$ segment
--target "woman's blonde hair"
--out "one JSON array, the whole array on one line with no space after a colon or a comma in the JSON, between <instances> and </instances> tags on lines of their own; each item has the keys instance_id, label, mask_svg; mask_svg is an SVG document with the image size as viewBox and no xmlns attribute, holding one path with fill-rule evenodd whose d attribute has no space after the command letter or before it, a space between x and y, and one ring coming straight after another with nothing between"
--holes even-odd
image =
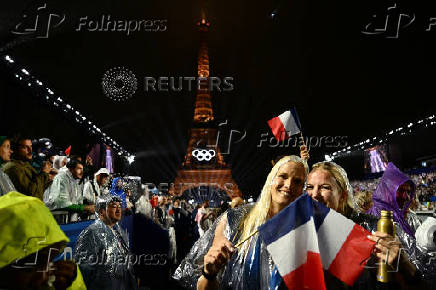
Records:
<instances>
[{"instance_id":1,"label":"woman's blonde hair","mask_svg":"<svg viewBox=\"0 0 436 290\"><path fill-rule=\"evenodd\" d=\"M305 169L305 175L307 179L308 167L307 162L299 157L294 155L282 157L278 162L276 162L271 171L268 175L260 196L254 207L253 207L240 224L238 230L240 234L239 242L244 240L261 225L267 220L272 198L271 193L271 189L274 180L279 170L285 163L290 162L302 163ZM246 252L248 248L249 242L242 244L241 252Z\"/></svg>"},{"instance_id":2,"label":"woman's blonde hair","mask_svg":"<svg viewBox=\"0 0 436 290\"><path fill-rule=\"evenodd\" d=\"M330 174L334 180L339 192L341 195L340 203L337 210L340 213L348 217L352 213L354 206L355 208L355 203L353 197L353 190L348 179L346 171L342 167L335 163L330 161L323 161L325 162L320 162L313 165L312 168L311 173L317 170L324 170L330 173Z\"/></svg>"},{"instance_id":3,"label":"woman's blonde hair","mask_svg":"<svg viewBox=\"0 0 436 290\"><path fill-rule=\"evenodd\" d=\"M372 197L372 192L368 191L359 191L354 194L354 199L357 206L357 208L355 208L357 211L365 213L366 212L371 208L373 204Z\"/></svg>"}]
</instances>

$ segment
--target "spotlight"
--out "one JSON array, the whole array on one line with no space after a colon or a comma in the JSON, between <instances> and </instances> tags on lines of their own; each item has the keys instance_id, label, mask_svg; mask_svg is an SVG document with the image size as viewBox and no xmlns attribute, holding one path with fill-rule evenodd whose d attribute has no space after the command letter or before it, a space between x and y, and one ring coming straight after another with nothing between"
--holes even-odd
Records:
<instances>
[{"instance_id":1,"label":"spotlight","mask_svg":"<svg viewBox=\"0 0 436 290\"><path fill-rule=\"evenodd\" d=\"M131 164L135 161L135 156L133 155L131 155L127 157L127 159L130 165Z\"/></svg>"},{"instance_id":2,"label":"spotlight","mask_svg":"<svg viewBox=\"0 0 436 290\"><path fill-rule=\"evenodd\" d=\"M11 58L9 55L7 55L3 58L6 58L4 59L10 63L14 63L14 60L12 59Z\"/></svg>"}]
</instances>

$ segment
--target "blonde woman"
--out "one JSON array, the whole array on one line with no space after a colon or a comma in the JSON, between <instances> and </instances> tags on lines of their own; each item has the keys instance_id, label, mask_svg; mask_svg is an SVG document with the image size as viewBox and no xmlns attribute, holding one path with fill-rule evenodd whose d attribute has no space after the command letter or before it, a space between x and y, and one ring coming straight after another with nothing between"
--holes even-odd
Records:
<instances>
[{"instance_id":1,"label":"blonde woman","mask_svg":"<svg viewBox=\"0 0 436 290\"><path fill-rule=\"evenodd\" d=\"M233 248L237 243L244 240L267 220L271 218L302 194L304 185L308 170L306 162L296 156L286 156L279 160L274 166L268 176L259 198L255 205L245 205L234 209L230 209L219 218L212 228L207 231L203 237L198 240L176 271L174 276L185 288L196 289L218 289L222 288L245 289L268 289L271 276L274 268L274 264L263 243L257 234L248 239L239 249Z\"/></svg>"},{"instance_id":2,"label":"blonde woman","mask_svg":"<svg viewBox=\"0 0 436 290\"><path fill-rule=\"evenodd\" d=\"M320 162L314 164L307 180L306 191L312 198L324 204L369 230L374 232L368 238L376 243L376 248L375 253L377 258L385 261L395 269L399 269L398 275L402 276L402 278L396 278L396 281L402 281L408 284L417 284L422 276L434 275L434 265L429 264L428 256L416 247L415 241L396 224L396 237L376 231L377 218L360 212L352 208L355 206L352 197L352 188L348 180L345 170L340 166L333 162ZM357 289L374 289L376 280L375 271L370 271L366 270L353 286ZM327 273L325 276L326 282L328 288L340 289L346 287L340 281L331 276ZM368 263L368 265L376 265L373 263Z\"/></svg>"}]
</instances>

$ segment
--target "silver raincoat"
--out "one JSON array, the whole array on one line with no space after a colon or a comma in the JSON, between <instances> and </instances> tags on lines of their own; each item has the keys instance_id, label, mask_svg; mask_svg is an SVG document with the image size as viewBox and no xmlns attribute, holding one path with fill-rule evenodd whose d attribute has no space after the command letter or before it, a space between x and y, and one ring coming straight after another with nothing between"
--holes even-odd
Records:
<instances>
[{"instance_id":1,"label":"silver raincoat","mask_svg":"<svg viewBox=\"0 0 436 290\"><path fill-rule=\"evenodd\" d=\"M268 289L269 281L274 265L270 256L266 248L257 235L256 235L248 241L249 245L249 249L243 257L238 251L233 255L231 260L228 264L219 274L217 278L220 283L220 289ZM237 239L236 235L238 231L239 224L252 207L248 205L232 209L230 209L218 218L212 226L194 245L189 253L179 266L176 271L173 277L180 282L183 287L189 289L195 289L203 267L203 260L205 256L212 244L216 228L221 219L226 218L227 221L224 235L230 241ZM259 267L254 266L250 267L250 260L257 255L260 260Z\"/></svg>"},{"instance_id":2,"label":"silver raincoat","mask_svg":"<svg viewBox=\"0 0 436 290\"><path fill-rule=\"evenodd\" d=\"M406 216L406 221L411 228L412 228L413 232L416 232L417 228L422 224L422 222L419 218L416 213L410 210L409 210Z\"/></svg>"},{"instance_id":3,"label":"silver raincoat","mask_svg":"<svg viewBox=\"0 0 436 290\"><path fill-rule=\"evenodd\" d=\"M112 229L101 220L97 220L82 232L78 238L74 254L74 259L79 266L88 289L115 289L119 290L128 289L136 289L136 282L133 273L133 259L129 252L128 238L126 232L116 224Z\"/></svg>"},{"instance_id":4,"label":"silver raincoat","mask_svg":"<svg viewBox=\"0 0 436 290\"><path fill-rule=\"evenodd\" d=\"M75 180L70 171L68 170L58 174L54 179L51 185L44 193L44 203L52 210L65 208L69 206L79 204L83 204L83 194L80 190L78 180Z\"/></svg>"},{"instance_id":5,"label":"silver raincoat","mask_svg":"<svg viewBox=\"0 0 436 290\"><path fill-rule=\"evenodd\" d=\"M16 190L8 175L4 173L2 169L0 169L0 196L4 195L12 191L16 191Z\"/></svg>"},{"instance_id":6,"label":"silver raincoat","mask_svg":"<svg viewBox=\"0 0 436 290\"><path fill-rule=\"evenodd\" d=\"M255 206L251 205L242 206L234 209L230 209L220 216L198 241L194 245L189 253L176 270L173 278L179 281L182 286L189 289L195 289L203 267L204 256L206 255L213 242L217 226L221 221L225 222L224 237L234 244L241 239L244 233L241 229L241 223L247 216L251 210L258 210L260 214L256 216L255 224L252 224L254 230L264 222L271 203L271 190L274 179L282 166L288 162L302 163L307 174L308 170L307 163L296 156L286 156L277 161L268 175L259 198ZM274 268L274 263L264 244L257 233L244 243L239 250L236 251L227 265L218 273L217 278L221 289L268 289L271 275Z\"/></svg>"},{"instance_id":7,"label":"silver raincoat","mask_svg":"<svg viewBox=\"0 0 436 290\"><path fill-rule=\"evenodd\" d=\"M245 257L241 257L238 252L235 253L226 268L220 272L217 278L220 283L220 289L268 289L270 279L274 266L270 256L263 243L259 241L261 247L255 247L259 240L256 234L250 241L250 249ZM229 210L216 220L212 228L207 231L204 236L195 243L190 252L178 267L173 277L180 282L183 287L189 289L195 289L203 267L203 260L205 256L212 244L217 225L222 218L227 218L225 237L231 241L236 233L240 222L251 208L250 205L238 208ZM435 285L429 283L436 283L436 259L424 249L416 245L415 239L409 236L396 224L396 232L410 261L414 264L417 269L417 282L411 282L419 286L426 285ZM376 289L376 279L375 275L377 268L375 264L376 260L373 256L368 262L365 270L352 287L349 287L327 272L324 272L327 289ZM370 231L377 231L377 218L366 214L353 212L348 218ZM259 269L245 266L245 261L248 261L247 265L253 265L249 259L255 257L254 252L260 249L260 265Z\"/></svg>"},{"instance_id":8,"label":"silver raincoat","mask_svg":"<svg viewBox=\"0 0 436 290\"><path fill-rule=\"evenodd\" d=\"M101 191L101 187L98 184L95 179L91 180L90 180L85 183L83 191L83 199L86 200L92 204L95 204L97 198L102 195Z\"/></svg>"}]
</instances>

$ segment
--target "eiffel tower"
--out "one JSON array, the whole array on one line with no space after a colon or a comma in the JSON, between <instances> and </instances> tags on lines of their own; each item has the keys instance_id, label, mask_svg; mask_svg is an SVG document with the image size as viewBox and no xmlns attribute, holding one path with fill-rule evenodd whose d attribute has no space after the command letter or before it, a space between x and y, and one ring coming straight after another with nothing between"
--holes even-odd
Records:
<instances>
[{"instance_id":1,"label":"eiffel tower","mask_svg":"<svg viewBox=\"0 0 436 290\"><path fill-rule=\"evenodd\" d=\"M170 188L170 193L176 196L180 196L184 195L190 199L194 198L198 201L208 199L213 207L213 203L211 199L215 198L222 199L225 193L231 199L242 194L232 177L231 168L224 161L218 144L217 135L218 134L217 127L214 123L213 111L209 85L205 86L201 86L197 90L195 106L193 127L190 131L190 137L186 154L183 162L178 171L177 176L173 184ZM204 78L201 83L209 84L209 59L207 41L207 34L211 25L204 17L196 23L200 34L200 45L198 59L198 78Z\"/></svg>"}]
</instances>

